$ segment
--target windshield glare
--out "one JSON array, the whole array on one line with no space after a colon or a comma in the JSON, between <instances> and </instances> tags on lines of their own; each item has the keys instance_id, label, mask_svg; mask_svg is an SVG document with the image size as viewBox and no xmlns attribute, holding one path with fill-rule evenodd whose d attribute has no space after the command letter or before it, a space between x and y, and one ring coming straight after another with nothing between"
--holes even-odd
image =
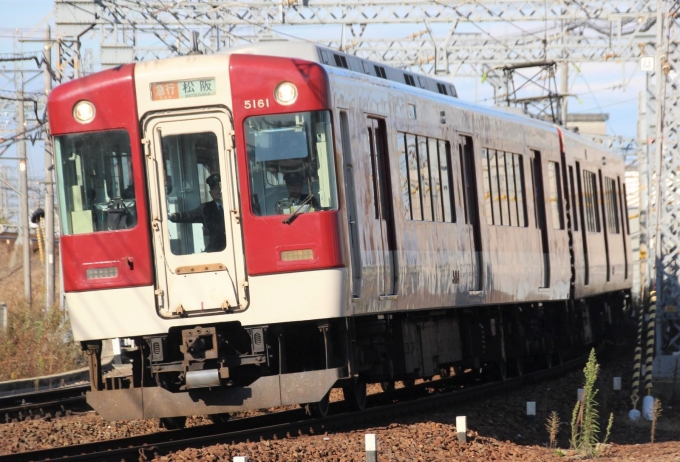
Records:
<instances>
[{"instance_id":1,"label":"windshield glare","mask_svg":"<svg viewBox=\"0 0 680 462\"><path fill-rule=\"evenodd\" d=\"M266 216L337 209L337 191L335 179L334 158L330 115L328 111L317 111L288 114L251 117L245 120L245 129L249 168L252 212L256 215Z\"/></svg>"}]
</instances>

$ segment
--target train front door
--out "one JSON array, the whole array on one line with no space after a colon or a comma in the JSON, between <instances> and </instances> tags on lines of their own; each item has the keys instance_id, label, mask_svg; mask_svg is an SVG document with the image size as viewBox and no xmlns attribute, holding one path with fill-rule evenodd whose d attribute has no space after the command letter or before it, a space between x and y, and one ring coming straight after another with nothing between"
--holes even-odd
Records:
<instances>
[{"instance_id":1,"label":"train front door","mask_svg":"<svg viewBox=\"0 0 680 462\"><path fill-rule=\"evenodd\" d=\"M378 277L378 295L382 297L388 297L396 294L396 268L397 264L395 255L396 241L391 196L392 198L391 183L389 173L389 158L387 154L387 145L385 124L384 120L371 117L367 117L367 123L368 137L370 152L371 170L373 187L374 213L374 218L380 233L378 242L374 247Z\"/></svg>"},{"instance_id":2,"label":"train front door","mask_svg":"<svg viewBox=\"0 0 680 462\"><path fill-rule=\"evenodd\" d=\"M156 304L161 316L189 316L199 314L217 314L244 308L247 302L244 291L245 276L242 244L235 158L231 138L224 135L230 131L230 122L226 114L216 111L212 113L194 114L188 113L145 120L145 148L152 223L156 281Z\"/></svg>"}]
</instances>

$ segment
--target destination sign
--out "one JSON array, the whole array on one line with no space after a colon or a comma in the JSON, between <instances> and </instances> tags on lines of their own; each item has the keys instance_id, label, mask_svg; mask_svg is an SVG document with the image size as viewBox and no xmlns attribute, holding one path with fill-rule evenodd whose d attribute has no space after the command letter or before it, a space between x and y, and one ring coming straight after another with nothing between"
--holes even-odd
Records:
<instances>
[{"instance_id":1,"label":"destination sign","mask_svg":"<svg viewBox=\"0 0 680 462\"><path fill-rule=\"evenodd\" d=\"M151 83L151 95L153 101L163 100L216 95L216 81L213 77L209 79L199 79L173 82Z\"/></svg>"}]
</instances>

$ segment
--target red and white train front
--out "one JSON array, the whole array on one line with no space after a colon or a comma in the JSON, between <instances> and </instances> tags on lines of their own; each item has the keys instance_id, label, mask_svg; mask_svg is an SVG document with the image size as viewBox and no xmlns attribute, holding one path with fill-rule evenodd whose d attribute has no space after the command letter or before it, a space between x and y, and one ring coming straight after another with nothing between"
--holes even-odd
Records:
<instances>
[{"instance_id":1,"label":"red and white train front","mask_svg":"<svg viewBox=\"0 0 680 462\"><path fill-rule=\"evenodd\" d=\"M75 338L90 352L92 390L87 401L108 420L210 414L320 400L344 373L342 336L348 293L339 212L328 78L321 65L294 59L232 54L207 56L198 55L122 66L64 84L53 91L49 99L50 128L54 139L59 191L64 288ZM133 363L131 376L101 378L99 357L104 339L132 338L135 346L127 352Z\"/></svg>"}]
</instances>

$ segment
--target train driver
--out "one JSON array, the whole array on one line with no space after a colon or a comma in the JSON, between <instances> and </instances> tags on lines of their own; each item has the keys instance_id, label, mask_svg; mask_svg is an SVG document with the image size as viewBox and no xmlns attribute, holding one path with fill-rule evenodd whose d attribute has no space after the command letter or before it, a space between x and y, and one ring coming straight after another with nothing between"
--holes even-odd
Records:
<instances>
[{"instance_id":1,"label":"train driver","mask_svg":"<svg viewBox=\"0 0 680 462\"><path fill-rule=\"evenodd\" d=\"M208 243L204 252L216 252L224 250L226 246L226 240L224 214L224 207L222 202L221 183L221 179L219 174L212 174L205 180L209 187L209 193L213 200L202 204L195 209L187 212L177 212L169 214L169 220L176 223L202 223L204 228L208 233Z\"/></svg>"},{"instance_id":2,"label":"train driver","mask_svg":"<svg viewBox=\"0 0 680 462\"><path fill-rule=\"evenodd\" d=\"M305 181L305 176L298 172L291 172L284 174L283 178L288 191L289 197L278 202L277 207L278 213L294 213L299 207L301 212L310 211L315 209L319 209L318 201L311 191L303 195L302 191Z\"/></svg>"}]
</instances>

